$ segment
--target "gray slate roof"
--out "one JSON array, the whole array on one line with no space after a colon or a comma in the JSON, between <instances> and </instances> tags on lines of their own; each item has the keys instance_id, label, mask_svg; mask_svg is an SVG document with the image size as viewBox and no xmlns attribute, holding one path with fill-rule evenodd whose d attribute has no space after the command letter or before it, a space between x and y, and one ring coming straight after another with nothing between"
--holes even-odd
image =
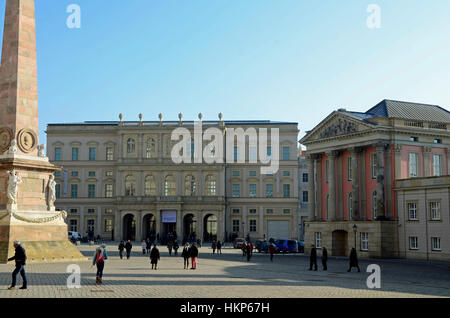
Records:
<instances>
[{"instance_id":1,"label":"gray slate roof","mask_svg":"<svg viewBox=\"0 0 450 318\"><path fill-rule=\"evenodd\" d=\"M450 123L450 112L440 106L407 102L390 100L384 100L365 113L377 117L399 118L410 120L425 121L445 123Z\"/></svg>"}]
</instances>

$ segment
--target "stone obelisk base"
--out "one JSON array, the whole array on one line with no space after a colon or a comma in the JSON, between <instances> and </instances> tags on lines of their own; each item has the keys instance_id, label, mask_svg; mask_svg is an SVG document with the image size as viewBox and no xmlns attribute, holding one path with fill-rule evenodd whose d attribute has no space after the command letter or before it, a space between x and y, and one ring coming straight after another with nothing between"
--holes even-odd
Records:
<instances>
[{"instance_id":1,"label":"stone obelisk base","mask_svg":"<svg viewBox=\"0 0 450 318\"><path fill-rule=\"evenodd\" d=\"M72 262L87 261L88 259L80 253L76 246L69 241L67 235L68 231L68 227L63 218L63 212L56 211L51 213L34 212L19 212L12 214L6 211L0 211L0 264L6 264L8 259L14 255L14 248L13 243L16 239L21 242L26 251L28 263Z\"/></svg>"}]
</instances>

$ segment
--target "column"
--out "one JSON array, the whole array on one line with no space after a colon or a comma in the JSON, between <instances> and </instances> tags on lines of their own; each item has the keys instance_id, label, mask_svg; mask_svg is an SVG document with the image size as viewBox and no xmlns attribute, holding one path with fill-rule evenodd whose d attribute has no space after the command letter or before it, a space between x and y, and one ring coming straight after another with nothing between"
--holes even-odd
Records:
<instances>
[{"instance_id":1,"label":"column","mask_svg":"<svg viewBox=\"0 0 450 318\"><path fill-rule=\"evenodd\" d=\"M385 215L388 219L392 219L393 209L393 208L396 203L394 199L393 192L392 190L395 185L392 181L392 164L393 146L392 148L390 144L386 146L386 156L385 169L386 189L385 198L386 204Z\"/></svg>"},{"instance_id":2,"label":"column","mask_svg":"<svg viewBox=\"0 0 450 318\"><path fill-rule=\"evenodd\" d=\"M136 211L135 215L136 217L136 241L139 242L142 240L142 211Z\"/></svg>"},{"instance_id":3,"label":"column","mask_svg":"<svg viewBox=\"0 0 450 318\"><path fill-rule=\"evenodd\" d=\"M138 162L142 162L144 155L144 149L143 134L139 134L138 137L138 149L137 154L138 158Z\"/></svg>"},{"instance_id":4,"label":"column","mask_svg":"<svg viewBox=\"0 0 450 318\"><path fill-rule=\"evenodd\" d=\"M117 157L119 162L122 162L123 156L124 158L123 153L123 134L120 134L119 136L118 153Z\"/></svg>"},{"instance_id":5,"label":"column","mask_svg":"<svg viewBox=\"0 0 450 318\"><path fill-rule=\"evenodd\" d=\"M315 203L315 213L314 211L315 216L314 220L322 220L322 209L323 211L322 202L322 190L323 192L322 185L322 156L320 153L315 161L314 181L315 187L314 199Z\"/></svg>"},{"instance_id":6,"label":"column","mask_svg":"<svg viewBox=\"0 0 450 318\"><path fill-rule=\"evenodd\" d=\"M431 170L431 162L432 158L431 156L432 148L430 147L424 147L424 175L421 177L429 177L433 175L432 171ZM420 174L419 172L419 176L421 176ZM419 169L418 169L419 171L421 170Z\"/></svg>"},{"instance_id":7,"label":"column","mask_svg":"<svg viewBox=\"0 0 450 318\"><path fill-rule=\"evenodd\" d=\"M197 239L200 239L203 243L203 232L204 228L203 223L203 210L201 210L201 211L197 213Z\"/></svg>"},{"instance_id":8,"label":"column","mask_svg":"<svg viewBox=\"0 0 450 318\"><path fill-rule=\"evenodd\" d=\"M450 175L450 148L447 148L447 171L446 175Z\"/></svg>"},{"instance_id":9,"label":"column","mask_svg":"<svg viewBox=\"0 0 450 318\"><path fill-rule=\"evenodd\" d=\"M160 238L161 238L161 213L159 208L157 206L155 213L156 230L156 234L158 237L158 233Z\"/></svg>"},{"instance_id":10,"label":"column","mask_svg":"<svg viewBox=\"0 0 450 318\"><path fill-rule=\"evenodd\" d=\"M327 152L328 162L329 160L328 183L329 190L328 193L329 197L328 202L327 221L335 221L337 217L336 212L337 214L336 203L336 175L335 166L336 152L334 151L330 151L332 152Z\"/></svg>"},{"instance_id":11,"label":"column","mask_svg":"<svg viewBox=\"0 0 450 318\"><path fill-rule=\"evenodd\" d=\"M101 206L98 206L97 209L97 235L100 235L102 238L103 233L102 224L102 210Z\"/></svg>"},{"instance_id":12,"label":"column","mask_svg":"<svg viewBox=\"0 0 450 318\"><path fill-rule=\"evenodd\" d=\"M314 221L316 216L315 212L316 207L315 200L316 202L315 187L316 189L315 182L316 184L315 171L316 159L314 155L310 155L307 157L308 161L308 176L309 194L308 201L309 199L308 205L309 203L309 221ZM300 180L300 175L299 178Z\"/></svg>"},{"instance_id":13,"label":"column","mask_svg":"<svg viewBox=\"0 0 450 318\"><path fill-rule=\"evenodd\" d=\"M181 239L183 238L182 227L183 223L182 212L181 210L177 210L177 220L176 227L177 239Z\"/></svg>"},{"instance_id":14,"label":"column","mask_svg":"<svg viewBox=\"0 0 450 318\"><path fill-rule=\"evenodd\" d=\"M352 210L353 214L351 217L349 214L349 219L358 220L360 219L359 206L359 178L360 180L358 161L358 156L360 152L360 149L355 147L351 149L351 157L352 179Z\"/></svg>"},{"instance_id":15,"label":"column","mask_svg":"<svg viewBox=\"0 0 450 318\"><path fill-rule=\"evenodd\" d=\"M243 238L246 239L247 231L247 206L243 206L242 211L242 226Z\"/></svg>"},{"instance_id":16,"label":"column","mask_svg":"<svg viewBox=\"0 0 450 318\"><path fill-rule=\"evenodd\" d=\"M84 207L81 207L80 210L80 216L79 233L83 236L84 236L86 231L85 226L84 211Z\"/></svg>"},{"instance_id":17,"label":"column","mask_svg":"<svg viewBox=\"0 0 450 318\"><path fill-rule=\"evenodd\" d=\"M384 171L384 160L385 144L381 143L377 143L376 146L377 169L377 183L376 187L377 197L377 219L385 219L385 208L384 199L385 195L384 190L384 178L385 180Z\"/></svg>"},{"instance_id":18,"label":"column","mask_svg":"<svg viewBox=\"0 0 450 318\"><path fill-rule=\"evenodd\" d=\"M122 220L121 215L119 210L116 210L115 212L114 225L114 239L115 241L119 241L121 240L122 232Z\"/></svg>"},{"instance_id":19,"label":"column","mask_svg":"<svg viewBox=\"0 0 450 318\"><path fill-rule=\"evenodd\" d=\"M259 209L259 220L258 231L260 234L260 238L263 238L265 233L264 230L264 210L263 206L260 206Z\"/></svg>"},{"instance_id":20,"label":"column","mask_svg":"<svg viewBox=\"0 0 450 318\"><path fill-rule=\"evenodd\" d=\"M395 145L394 146L394 160L395 178L396 180L401 179L402 179L401 162L401 157L402 145L397 144Z\"/></svg>"}]
</instances>

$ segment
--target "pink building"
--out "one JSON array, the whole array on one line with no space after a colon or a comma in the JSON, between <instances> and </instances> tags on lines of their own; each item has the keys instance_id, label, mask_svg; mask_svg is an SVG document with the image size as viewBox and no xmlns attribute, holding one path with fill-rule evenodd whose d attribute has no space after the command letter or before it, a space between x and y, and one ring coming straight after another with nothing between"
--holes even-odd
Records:
<instances>
[{"instance_id":1,"label":"pink building","mask_svg":"<svg viewBox=\"0 0 450 318\"><path fill-rule=\"evenodd\" d=\"M422 178L449 175L450 157L450 112L438 106L385 100L364 113L348 111L343 109L333 112L303 138L300 142L306 146L310 162L310 174L315 176L310 185L310 190L315 196L310 208L309 221L306 225L305 244L307 248L314 244L319 247L326 245L333 255L347 255L352 247L356 246L361 257L399 257L398 230L399 213L397 203L396 180L415 178Z\"/></svg>"}]
</instances>

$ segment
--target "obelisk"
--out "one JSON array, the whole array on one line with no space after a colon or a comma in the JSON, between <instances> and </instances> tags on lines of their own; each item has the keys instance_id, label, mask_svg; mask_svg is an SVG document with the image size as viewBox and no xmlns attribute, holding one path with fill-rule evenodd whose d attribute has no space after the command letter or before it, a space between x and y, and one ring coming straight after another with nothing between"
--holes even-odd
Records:
<instances>
[{"instance_id":1,"label":"obelisk","mask_svg":"<svg viewBox=\"0 0 450 318\"><path fill-rule=\"evenodd\" d=\"M54 172L60 169L49 162L38 142L39 127L38 112L36 39L35 14L35 0L6 0L6 8L0 76L0 263L4 263L14 252L12 241L17 240L21 241L26 250L29 262L48 262L81 260L85 259L74 245L68 241L68 229L65 219L67 215L65 211L56 211L54 206L55 194Z\"/></svg>"}]
</instances>

